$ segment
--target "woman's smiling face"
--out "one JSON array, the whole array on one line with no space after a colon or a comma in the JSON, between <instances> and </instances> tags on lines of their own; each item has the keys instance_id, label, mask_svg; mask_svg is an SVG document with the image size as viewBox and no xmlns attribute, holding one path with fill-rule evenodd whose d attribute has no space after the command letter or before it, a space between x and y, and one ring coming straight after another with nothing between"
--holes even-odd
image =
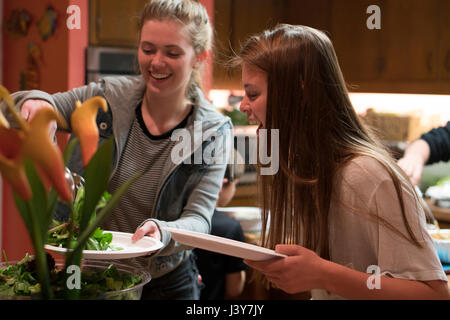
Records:
<instances>
[{"instance_id":1,"label":"woman's smiling face","mask_svg":"<svg viewBox=\"0 0 450 320\"><path fill-rule=\"evenodd\" d=\"M148 20L142 27L138 53L138 60L141 72L147 84L147 89L148 93L166 96L169 95L184 94L197 59L194 49L189 39L187 32L182 24L174 20Z\"/></svg>"},{"instance_id":2,"label":"woman's smiling face","mask_svg":"<svg viewBox=\"0 0 450 320\"><path fill-rule=\"evenodd\" d=\"M244 63L242 67L242 81L245 92L245 95L240 105L240 110L246 114L249 121L253 123L255 122L259 124L259 128L265 128L266 122L267 96L267 73L256 67L248 65Z\"/></svg>"}]
</instances>

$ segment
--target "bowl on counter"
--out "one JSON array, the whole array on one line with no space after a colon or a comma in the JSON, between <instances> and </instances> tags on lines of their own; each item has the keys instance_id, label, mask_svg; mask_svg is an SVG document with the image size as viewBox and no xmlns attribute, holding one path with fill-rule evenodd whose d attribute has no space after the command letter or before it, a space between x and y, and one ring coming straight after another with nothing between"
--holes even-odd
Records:
<instances>
[{"instance_id":1,"label":"bowl on counter","mask_svg":"<svg viewBox=\"0 0 450 320\"><path fill-rule=\"evenodd\" d=\"M449 264L450 264L450 229L441 229L439 230L435 229L433 230L429 230L430 235L432 238L437 251L439 257L442 263Z\"/></svg>"},{"instance_id":2,"label":"bowl on counter","mask_svg":"<svg viewBox=\"0 0 450 320\"><path fill-rule=\"evenodd\" d=\"M262 228L261 210L257 207L252 207L219 207L215 209L219 212L239 221L244 233L256 233L261 232Z\"/></svg>"}]
</instances>

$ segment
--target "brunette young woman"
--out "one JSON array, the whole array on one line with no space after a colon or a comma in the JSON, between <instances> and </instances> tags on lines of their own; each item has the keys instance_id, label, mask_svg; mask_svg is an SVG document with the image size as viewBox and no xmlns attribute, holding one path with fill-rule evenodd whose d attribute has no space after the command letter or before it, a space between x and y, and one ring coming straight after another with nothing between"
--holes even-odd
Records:
<instances>
[{"instance_id":1,"label":"brunette young woman","mask_svg":"<svg viewBox=\"0 0 450 320\"><path fill-rule=\"evenodd\" d=\"M262 244L288 257L263 262L245 261L248 265L260 271L274 285L289 293L311 291L313 299L449 299L447 279L426 229L424 212L408 178L383 147L359 119L351 103L332 43L324 33L306 26L279 25L273 29L252 37L246 42L233 63L242 66L242 79L245 95L240 107L250 120L260 124L259 129L279 130L279 157L280 169L276 174L260 176L262 191L263 226L269 219L268 233L262 231Z\"/></svg>"},{"instance_id":2,"label":"brunette young woman","mask_svg":"<svg viewBox=\"0 0 450 320\"><path fill-rule=\"evenodd\" d=\"M172 240L169 232L161 229L166 226L209 233L215 205L227 164L188 161L174 162L171 153L178 141L171 141L172 134L177 129L185 129L195 140L190 154L183 155L185 160L212 143L211 133L215 133L215 146L220 149L220 141L226 141L231 132L231 122L214 109L204 98L201 89L201 68L211 47L212 30L205 7L194 0L151 0L143 8L139 23L138 61L141 75L136 77L107 78L67 92L50 95L40 91L18 92L14 96L25 118L30 118L39 107L56 107L68 120L74 109L76 100L84 101L94 96L103 96L109 104L109 113L99 112L97 120L102 141L113 135L116 147L112 174L109 184L109 192L114 192L137 171L143 172L143 176L131 186L103 228L107 230L134 233L133 240L137 241L145 235L153 237L163 242L164 247L149 257L139 258L131 262L150 271L152 279L143 291L143 299L198 299L200 295L198 272L193 256L188 248ZM71 170L82 174L81 161L71 161ZM194 123L201 124L202 135L194 134Z\"/></svg>"}]
</instances>

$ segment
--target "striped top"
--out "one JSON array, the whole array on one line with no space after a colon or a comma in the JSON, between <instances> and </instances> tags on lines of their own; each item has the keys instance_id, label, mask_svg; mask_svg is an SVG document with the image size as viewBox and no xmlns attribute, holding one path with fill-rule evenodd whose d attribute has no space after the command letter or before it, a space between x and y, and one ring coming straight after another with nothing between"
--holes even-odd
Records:
<instances>
[{"instance_id":1,"label":"striped top","mask_svg":"<svg viewBox=\"0 0 450 320\"><path fill-rule=\"evenodd\" d=\"M171 151L177 142L170 140L171 135L174 130L185 127L188 120L189 116L193 114L193 106L191 111L181 123L171 130L161 135L156 136L151 134L148 130L144 122L142 115L142 105L140 104L136 109L136 117L131 128L130 132L116 171L110 181L108 187L108 192L113 193L124 183L132 177L138 171L144 173L138 180L134 182L120 200L118 204L101 228L107 230L134 233L139 225L146 219L152 218L151 213L156 200L157 193L167 173L167 161L171 161L170 158Z\"/></svg>"}]
</instances>

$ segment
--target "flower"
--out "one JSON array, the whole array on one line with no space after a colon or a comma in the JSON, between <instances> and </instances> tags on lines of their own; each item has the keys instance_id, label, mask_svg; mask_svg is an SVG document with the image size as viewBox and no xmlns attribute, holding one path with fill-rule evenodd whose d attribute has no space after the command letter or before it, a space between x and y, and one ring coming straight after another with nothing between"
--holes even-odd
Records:
<instances>
[{"instance_id":1,"label":"flower","mask_svg":"<svg viewBox=\"0 0 450 320\"><path fill-rule=\"evenodd\" d=\"M29 123L30 127L23 141L23 151L25 156L31 158L34 162L45 185L47 185L49 180L61 198L64 203L72 199L72 193L65 179L65 167L63 157L58 145L53 142L48 133L48 128L51 121L55 119L60 127L67 127L61 116L54 110L50 108L44 108L37 111L35 115Z\"/></svg>"},{"instance_id":2,"label":"flower","mask_svg":"<svg viewBox=\"0 0 450 320\"><path fill-rule=\"evenodd\" d=\"M0 149L0 171L16 193L24 200L29 200L32 196L30 188L24 172L24 160L28 157L34 161L41 177L47 186L51 183L63 201L66 202L72 199L72 194L66 181L64 175L64 163L62 155L57 145L53 143L48 133L48 127L51 120L56 120L61 128L67 127L67 125L62 117L54 110L50 108L45 108L38 110L32 120L28 123L22 118L16 109L13 101L7 90L0 85L0 96L4 101L10 113L11 113L21 129L12 129L3 114L0 118L5 120L0 125L0 140L2 145Z\"/></svg>"},{"instance_id":3,"label":"flower","mask_svg":"<svg viewBox=\"0 0 450 320\"><path fill-rule=\"evenodd\" d=\"M79 138L82 156L83 165L86 166L97 149L99 134L96 119L98 108L101 107L105 113L108 109L106 101L100 97L94 97L81 104L78 100L76 103L76 108L71 117L71 124L73 132Z\"/></svg>"},{"instance_id":4,"label":"flower","mask_svg":"<svg viewBox=\"0 0 450 320\"><path fill-rule=\"evenodd\" d=\"M23 163L23 154L21 149L22 141L21 132L14 129L8 128L1 124L0 125L0 171L5 179L8 181L12 188L22 199L27 200L31 199L32 195L31 189L25 174Z\"/></svg>"}]
</instances>

